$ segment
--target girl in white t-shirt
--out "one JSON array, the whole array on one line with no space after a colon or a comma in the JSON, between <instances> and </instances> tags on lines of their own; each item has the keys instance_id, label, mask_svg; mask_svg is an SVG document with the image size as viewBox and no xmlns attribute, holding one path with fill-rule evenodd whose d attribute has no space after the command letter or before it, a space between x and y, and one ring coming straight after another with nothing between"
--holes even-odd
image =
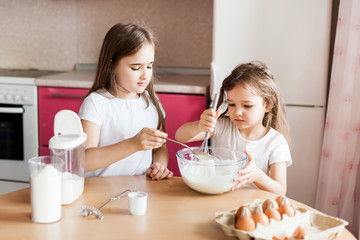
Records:
<instances>
[{"instance_id":1,"label":"girl in white t-shirt","mask_svg":"<svg viewBox=\"0 0 360 240\"><path fill-rule=\"evenodd\" d=\"M251 187L255 187L281 195L285 195L286 191L287 168L292 162L288 142L289 136L288 125L286 120L284 107L279 92L278 88L273 80L273 76L265 64L260 62L251 62L238 65L232 72L223 82L220 90L218 107L223 105L225 110L222 114L220 109L216 111L209 109L205 110L202 114L199 121L186 123L179 128L176 133L176 139L182 142L198 141L203 140L206 131L210 132L211 146L226 147L243 151L248 155L248 165L243 169L238 171L239 177L233 180L235 183L231 190L232 191L243 186Z\"/></svg>"},{"instance_id":2,"label":"girl in white t-shirt","mask_svg":"<svg viewBox=\"0 0 360 240\"><path fill-rule=\"evenodd\" d=\"M107 33L104 39L98 62L95 80L80 109L79 113L84 131L87 135L85 158L85 177L100 176L135 175L145 174L155 180L173 177L173 173L167 169L168 155L164 138L168 136L165 132L165 114L161 104L155 93L153 86L153 69L155 50L154 38L151 32L137 25L120 23L113 26Z\"/></svg>"}]
</instances>

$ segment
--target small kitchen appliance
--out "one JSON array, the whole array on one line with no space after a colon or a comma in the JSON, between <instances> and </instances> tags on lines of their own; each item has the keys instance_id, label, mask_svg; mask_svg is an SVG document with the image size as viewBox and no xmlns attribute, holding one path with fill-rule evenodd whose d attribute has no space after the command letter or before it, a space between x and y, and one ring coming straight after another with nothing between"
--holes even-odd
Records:
<instances>
[{"instance_id":1,"label":"small kitchen appliance","mask_svg":"<svg viewBox=\"0 0 360 240\"><path fill-rule=\"evenodd\" d=\"M85 141L87 136L83 131L80 119L75 112L68 110L62 110L55 115L54 124L54 135L49 142L49 147L51 152L51 156L55 156L64 159L64 171L62 177L62 205L70 204L83 194L84 186L84 172L85 150Z\"/></svg>"}]
</instances>

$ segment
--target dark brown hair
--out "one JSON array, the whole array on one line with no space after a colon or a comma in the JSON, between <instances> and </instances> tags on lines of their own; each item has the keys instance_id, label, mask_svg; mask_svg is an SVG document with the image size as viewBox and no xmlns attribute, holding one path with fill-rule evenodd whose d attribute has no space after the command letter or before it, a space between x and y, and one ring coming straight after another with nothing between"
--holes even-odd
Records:
<instances>
[{"instance_id":1,"label":"dark brown hair","mask_svg":"<svg viewBox=\"0 0 360 240\"><path fill-rule=\"evenodd\" d=\"M228 91L239 85L256 95L261 96L271 111L265 113L263 120L263 126L267 127L271 127L282 133L288 142L290 143L289 127L287 122L285 110L280 96L280 92L275 82L272 74L268 67L263 62L256 61L238 65L223 82L220 91L218 107L224 102L227 102L226 95L226 91ZM228 111L227 107L221 116L225 116Z\"/></svg>"},{"instance_id":2,"label":"dark brown hair","mask_svg":"<svg viewBox=\"0 0 360 240\"><path fill-rule=\"evenodd\" d=\"M129 56L134 54L143 46L148 43L152 44L155 49L155 39L151 31L131 23L118 23L111 28L107 33L103 41L103 44L100 52L95 79L93 84L87 95L88 95L103 88L114 96L116 95L117 83L115 76L116 66L123 57ZM157 97L153 86L154 74L146 89L151 100L156 107L159 119L157 128L165 132L165 118L160 100ZM149 100L145 92L141 93L141 94L149 107Z\"/></svg>"}]
</instances>

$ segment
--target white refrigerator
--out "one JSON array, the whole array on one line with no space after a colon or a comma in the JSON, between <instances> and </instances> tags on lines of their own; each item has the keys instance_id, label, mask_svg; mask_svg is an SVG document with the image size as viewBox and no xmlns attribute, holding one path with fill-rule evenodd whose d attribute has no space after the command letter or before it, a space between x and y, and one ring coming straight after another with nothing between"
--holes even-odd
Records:
<instances>
[{"instance_id":1,"label":"white refrigerator","mask_svg":"<svg viewBox=\"0 0 360 240\"><path fill-rule=\"evenodd\" d=\"M237 64L254 60L264 61L272 71L279 86L286 106L287 116L289 121L292 141L291 151L294 164L288 168L287 196L313 207L315 203L315 199L321 152L327 95L331 15L332 0L214 0L213 45L213 56L211 66L211 96L218 92L223 80Z\"/></svg>"}]
</instances>

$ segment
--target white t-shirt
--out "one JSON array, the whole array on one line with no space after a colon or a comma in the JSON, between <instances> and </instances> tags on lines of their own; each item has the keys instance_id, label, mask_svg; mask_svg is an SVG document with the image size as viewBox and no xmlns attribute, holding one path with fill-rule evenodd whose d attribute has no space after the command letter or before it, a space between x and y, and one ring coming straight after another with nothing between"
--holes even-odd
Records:
<instances>
[{"instance_id":1,"label":"white t-shirt","mask_svg":"<svg viewBox=\"0 0 360 240\"><path fill-rule=\"evenodd\" d=\"M286 162L288 167L292 164L292 160L288 143L283 135L271 127L267 134L259 140L253 141L246 140L240 133L238 128L232 122L229 118L221 117L217 120L214 135L211 139L211 145L218 147L226 147L243 151L247 150L253 157L258 168L262 169L269 177L269 168L271 164L279 162ZM256 186L252 184L253 187Z\"/></svg>"},{"instance_id":2,"label":"white t-shirt","mask_svg":"<svg viewBox=\"0 0 360 240\"><path fill-rule=\"evenodd\" d=\"M113 96L107 92L100 93L94 92L85 98L79 111L79 115L81 119L90 121L100 127L100 134L99 147L110 145L124 140L134 136L145 127L152 128L157 128L158 120L158 116L156 108L149 98L150 103L148 107L142 96L137 99L120 99ZM134 175L139 175L144 174L146 170L152 163L152 149L145 151L139 151L102 169L84 173L86 177L105 176Z\"/></svg>"}]
</instances>

